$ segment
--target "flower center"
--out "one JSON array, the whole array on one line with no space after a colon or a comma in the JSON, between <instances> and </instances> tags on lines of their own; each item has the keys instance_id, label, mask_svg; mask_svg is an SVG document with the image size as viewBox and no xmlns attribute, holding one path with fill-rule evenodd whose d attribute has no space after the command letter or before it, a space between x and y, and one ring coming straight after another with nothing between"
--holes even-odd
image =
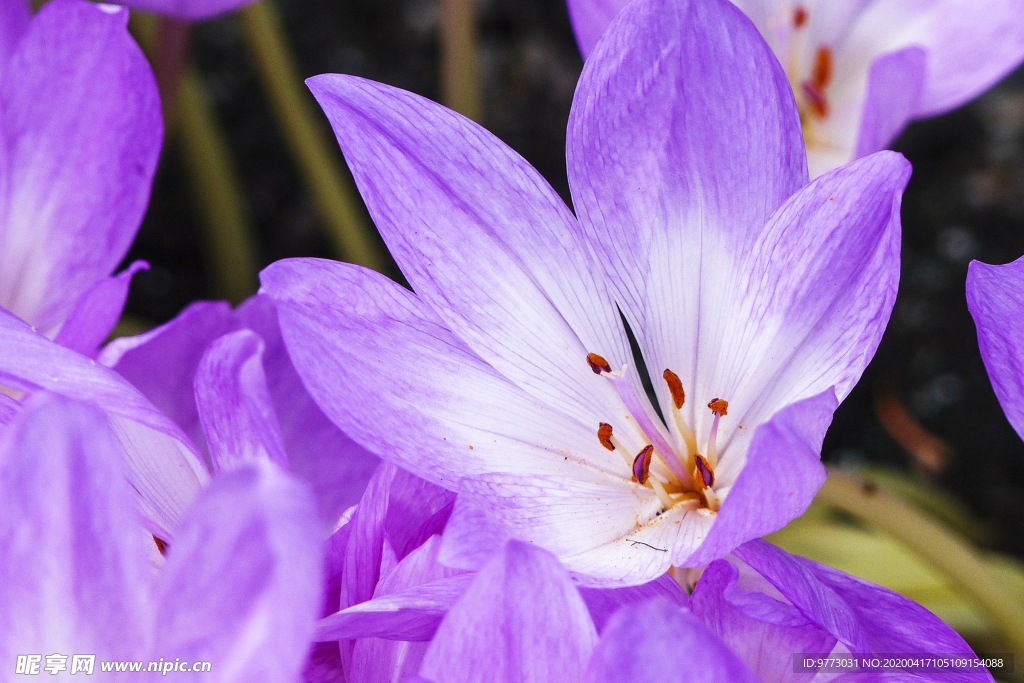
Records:
<instances>
[{"instance_id":1,"label":"flower center","mask_svg":"<svg viewBox=\"0 0 1024 683\"><path fill-rule=\"evenodd\" d=\"M616 438L613 425L605 422L598 424L597 437L602 446L621 455L632 472L632 480L640 485L653 489L666 511L682 505L692 509L705 508L713 512L717 511L721 501L715 490L715 477L714 470L718 463L717 436L720 419L727 415L728 402L716 397L707 404L713 415L712 425L703 453L699 452L696 436L681 412L686 397L681 380L672 370L666 369L662 375L668 387L672 399L670 412L673 427L668 440L654 421L634 390L624 367L620 372L613 372L608 362L599 354L589 353L586 360L593 372L607 379L611 384L639 429L645 444L636 454L629 450Z\"/></svg>"}]
</instances>

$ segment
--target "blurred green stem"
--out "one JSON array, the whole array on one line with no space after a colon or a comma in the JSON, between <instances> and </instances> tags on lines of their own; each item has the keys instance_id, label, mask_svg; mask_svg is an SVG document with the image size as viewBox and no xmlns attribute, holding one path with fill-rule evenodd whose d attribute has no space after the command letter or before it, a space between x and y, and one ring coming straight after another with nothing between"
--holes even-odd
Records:
<instances>
[{"instance_id":1,"label":"blurred green stem","mask_svg":"<svg viewBox=\"0 0 1024 683\"><path fill-rule=\"evenodd\" d=\"M952 580L954 585L976 600L1002 634L1007 643L1017 654L1024 654L1024 607L1019 603L1014 594L991 573L975 548L916 508L886 493L868 479L831 468L826 481L818 494L817 500L840 509L889 534L912 549Z\"/></svg>"},{"instance_id":2,"label":"blurred green stem","mask_svg":"<svg viewBox=\"0 0 1024 683\"><path fill-rule=\"evenodd\" d=\"M215 285L219 294L236 305L258 289L258 268L251 239L252 231L248 221L242 192L225 137L217 122L200 79L194 68L186 66L181 78L177 113L178 119L177 133L180 137L185 162L206 228L206 248Z\"/></svg>"},{"instance_id":3,"label":"blurred green stem","mask_svg":"<svg viewBox=\"0 0 1024 683\"><path fill-rule=\"evenodd\" d=\"M385 266L376 242L369 230L351 185L332 151L333 146L322 135L312 109L309 93L303 88L299 70L291 53L276 9L269 0L264 0L244 8L238 12L243 34L256 63L259 75L268 94L275 114L282 128L337 250L347 260L378 270Z\"/></svg>"},{"instance_id":4,"label":"blurred green stem","mask_svg":"<svg viewBox=\"0 0 1024 683\"><path fill-rule=\"evenodd\" d=\"M445 104L456 111L475 121L480 121L481 111L479 80L476 61L476 38L474 0L441 0L442 88L442 93Z\"/></svg>"},{"instance_id":5,"label":"blurred green stem","mask_svg":"<svg viewBox=\"0 0 1024 683\"><path fill-rule=\"evenodd\" d=\"M226 140L213 112L198 73L187 64L186 53L188 30L165 22L174 21L141 12L131 12L130 27L154 67L161 93L165 118L165 138L171 138L173 129L180 136L185 164L203 223L203 250L217 295L237 304L256 291L258 269L242 192Z\"/></svg>"}]
</instances>

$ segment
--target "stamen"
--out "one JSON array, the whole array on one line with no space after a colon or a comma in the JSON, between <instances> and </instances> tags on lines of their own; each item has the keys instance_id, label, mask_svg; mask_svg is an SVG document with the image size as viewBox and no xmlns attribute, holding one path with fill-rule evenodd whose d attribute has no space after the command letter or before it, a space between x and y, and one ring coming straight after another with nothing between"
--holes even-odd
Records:
<instances>
[{"instance_id":1,"label":"stamen","mask_svg":"<svg viewBox=\"0 0 1024 683\"><path fill-rule=\"evenodd\" d=\"M676 503L664 488L662 484L655 478L651 478L650 482L662 505L667 511L676 505Z\"/></svg>"},{"instance_id":2,"label":"stamen","mask_svg":"<svg viewBox=\"0 0 1024 683\"><path fill-rule=\"evenodd\" d=\"M812 84L818 92L823 92L830 83L833 75L833 58L831 49L827 45L822 45L817 48L812 74Z\"/></svg>"},{"instance_id":3,"label":"stamen","mask_svg":"<svg viewBox=\"0 0 1024 683\"><path fill-rule=\"evenodd\" d=\"M687 450L687 462L682 463L686 472L692 469L689 463L689 458L697 452L696 438L692 431L679 412L685 402L685 393L681 382L676 374L667 368L663 373L663 377L668 385L673 401L672 415L677 428L685 443Z\"/></svg>"},{"instance_id":4,"label":"stamen","mask_svg":"<svg viewBox=\"0 0 1024 683\"><path fill-rule=\"evenodd\" d=\"M663 376L668 386L676 409L681 409L685 401L685 393L681 382L678 376L669 369L664 369Z\"/></svg>"},{"instance_id":5,"label":"stamen","mask_svg":"<svg viewBox=\"0 0 1024 683\"><path fill-rule=\"evenodd\" d=\"M648 481L652 456L654 449L652 445L647 445L638 453L632 464L633 476L634 480L642 485Z\"/></svg>"},{"instance_id":6,"label":"stamen","mask_svg":"<svg viewBox=\"0 0 1024 683\"><path fill-rule=\"evenodd\" d=\"M615 451L615 446L612 440L613 429L610 424L602 422L599 426L597 434L600 442L608 451Z\"/></svg>"},{"instance_id":7,"label":"stamen","mask_svg":"<svg viewBox=\"0 0 1024 683\"><path fill-rule=\"evenodd\" d=\"M627 366L624 366L622 371L614 373L608 372L604 373L605 378L611 383L628 411L636 421L638 426L663 459L674 475L685 485L691 482L691 478L684 468L678 456L665 439L662 433L661 428L654 424L647 411L638 398L626 373Z\"/></svg>"},{"instance_id":8,"label":"stamen","mask_svg":"<svg viewBox=\"0 0 1024 683\"><path fill-rule=\"evenodd\" d=\"M711 400L707 406L713 411L713 420L708 440L707 453L707 460L713 468L718 465L717 446L717 436L720 417L727 414L728 401L716 398Z\"/></svg>"},{"instance_id":9,"label":"stamen","mask_svg":"<svg viewBox=\"0 0 1024 683\"><path fill-rule=\"evenodd\" d=\"M611 367L606 359L595 353L588 353L587 357L587 361L590 367L595 374L610 373L611 371Z\"/></svg>"},{"instance_id":10,"label":"stamen","mask_svg":"<svg viewBox=\"0 0 1024 683\"><path fill-rule=\"evenodd\" d=\"M714 475L713 471L704 457L699 454L695 455L696 470L701 481L702 481L704 488L711 488L714 483Z\"/></svg>"},{"instance_id":11,"label":"stamen","mask_svg":"<svg viewBox=\"0 0 1024 683\"><path fill-rule=\"evenodd\" d=\"M808 17L808 11L802 6L797 6L794 11L793 18L793 24L795 28L801 28L806 24Z\"/></svg>"},{"instance_id":12,"label":"stamen","mask_svg":"<svg viewBox=\"0 0 1024 683\"><path fill-rule=\"evenodd\" d=\"M719 398L713 398L708 404L708 408L712 410L714 413L718 413L722 415L727 415L728 402Z\"/></svg>"}]
</instances>

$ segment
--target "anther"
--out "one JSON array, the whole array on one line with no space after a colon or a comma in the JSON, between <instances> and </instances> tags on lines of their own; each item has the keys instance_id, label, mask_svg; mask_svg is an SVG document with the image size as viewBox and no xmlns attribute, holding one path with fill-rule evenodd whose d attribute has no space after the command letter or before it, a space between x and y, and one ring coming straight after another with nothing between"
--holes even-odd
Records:
<instances>
[{"instance_id":1,"label":"anther","mask_svg":"<svg viewBox=\"0 0 1024 683\"><path fill-rule=\"evenodd\" d=\"M812 74L812 84L819 92L823 92L830 83L833 75L833 58L831 49L825 45L820 45L816 51Z\"/></svg>"},{"instance_id":2,"label":"anther","mask_svg":"<svg viewBox=\"0 0 1024 683\"><path fill-rule=\"evenodd\" d=\"M685 393L681 382L678 376L669 369L665 369L663 373L663 377L669 388L674 405L676 409L681 409L685 401Z\"/></svg>"},{"instance_id":3,"label":"anther","mask_svg":"<svg viewBox=\"0 0 1024 683\"><path fill-rule=\"evenodd\" d=\"M587 361L591 369L595 374L610 373L611 371L611 367L606 359L595 353L588 353L587 357Z\"/></svg>"},{"instance_id":4,"label":"anther","mask_svg":"<svg viewBox=\"0 0 1024 683\"><path fill-rule=\"evenodd\" d=\"M639 452L634 460L632 467L634 480L642 485L647 482L650 472L650 466L654 448L649 444Z\"/></svg>"},{"instance_id":5,"label":"anther","mask_svg":"<svg viewBox=\"0 0 1024 683\"><path fill-rule=\"evenodd\" d=\"M712 412L717 413L723 416L727 415L728 401L717 398L713 398L708 404L708 408L712 410Z\"/></svg>"},{"instance_id":6,"label":"anther","mask_svg":"<svg viewBox=\"0 0 1024 683\"><path fill-rule=\"evenodd\" d=\"M713 471L705 458L699 454L695 455L696 470L700 479L703 484L704 488L711 488L714 483L714 475Z\"/></svg>"},{"instance_id":7,"label":"anther","mask_svg":"<svg viewBox=\"0 0 1024 683\"><path fill-rule=\"evenodd\" d=\"M615 446L612 440L613 429L610 424L602 422L599 426L597 434L600 442L608 451L615 451Z\"/></svg>"},{"instance_id":8,"label":"anther","mask_svg":"<svg viewBox=\"0 0 1024 683\"><path fill-rule=\"evenodd\" d=\"M797 6L794 11L793 16L793 23L794 27L799 28L803 27L806 23L808 18L808 11L802 6Z\"/></svg>"}]
</instances>

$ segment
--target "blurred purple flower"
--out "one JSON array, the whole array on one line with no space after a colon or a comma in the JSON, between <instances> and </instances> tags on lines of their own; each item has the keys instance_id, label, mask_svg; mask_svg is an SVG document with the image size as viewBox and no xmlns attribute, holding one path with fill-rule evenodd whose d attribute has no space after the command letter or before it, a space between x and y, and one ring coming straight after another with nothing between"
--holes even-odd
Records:
<instances>
[{"instance_id":1,"label":"blurred purple flower","mask_svg":"<svg viewBox=\"0 0 1024 683\"><path fill-rule=\"evenodd\" d=\"M1024 317L1024 256L1011 263L1003 265L991 265L973 261L969 267L966 287L968 307L976 324L981 355L996 395L1009 421L1020 437L1024 440L1024 337L1022 333Z\"/></svg>"},{"instance_id":2,"label":"blurred purple flower","mask_svg":"<svg viewBox=\"0 0 1024 683\"><path fill-rule=\"evenodd\" d=\"M140 525L122 469L118 444L95 410L60 398L41 395L33 398L0 438L0 612L0 658L11 667L17 655L29 653L95 654L98 660L209 660L215 668L210 681L294 681L307 653L322 590L322 543L313 501L307 490L273 466L251 467L216 478L188 512L164 562L154 571L155 544ZM102 680L136 680L139 674L102 674Z\"/></svg>"},{"instance_id":3,"label":"blurred purple flower","mask_svg":"<svg viewBox=\"0 0 1024 683\"><path fill-rule=\"evenodd\" d=\"M255 295L233 311L227 302L198 302L189 306L172 321L139 336L116 339L104 348L97 360L126 378L171 419L202 449L214 473L249 463L272 460L314 489L321 517L329 529L335 525L341 512L358 501L379 459L344 435L319 409L303 386L282 342L273 303L265 297Z\"/></svg>"},{"instance_id":4,"label":"blurred purple flower","mask_svg":"<svg viewBox=\"0 0 1024 683\"><path fill-rule=\"evenodd\" d=\"M136 263L120 275L109 277L130 247L146 208L163 135L159 98L150 67L126 28L128 10L76 0L53 0L30 19L27 3L14 0L0 10L0 94L3 182L0 186L0 304L61 344L90 356L111 331L123 308L131 275L146 264Z\"/></svg>"},{"instance_id":5,"label":"blurred purple flower","mask_svg":"<svg viewBox=\"0 0 1024 683\"><path fill-rule=\"evenodd\" d=\"M454 565L473 569L509 535L549 549L574 573L598 584L641 584L662 575L671 566L703 566L744 542L779 528L802 512L825 477L819 458L821 439L839 400L846 396L874 352L891 310L898 280L899 203L910 168L900 155L881 152L808 183L801 134L787 80L767 45L741 13L725 1L644 0L620 14L583 70L567 131L569 177L579 221L527 162L474 123L415 95L354 77L328 75L311 79L311 87L329 117L371 214L416 294L364 268L312 259L278 261L262 273L263 291L276 300L284 341L308 390L326 414L346 433L380 456L460 496L445 538ZM653 380L663 423L643 389L622 320L632 329Z\"/></svg>"},{"instance_id":6,"label":"blurred purple flower","mask_svg":"<svg viewBox=\"0 0 1024 683\"><path fill-rule=\"evenodd\" d=\"M831 0L732 0L754 22L782 64L797 99L812 178L850 161L882 149L913 119L942 113L965 103L984 91L1024 60L1024 6L1017 0L861 0L838 2ZM566 0L580 50L587 58L607 25L628 0Z\"/></svg>"}]
</instances>

